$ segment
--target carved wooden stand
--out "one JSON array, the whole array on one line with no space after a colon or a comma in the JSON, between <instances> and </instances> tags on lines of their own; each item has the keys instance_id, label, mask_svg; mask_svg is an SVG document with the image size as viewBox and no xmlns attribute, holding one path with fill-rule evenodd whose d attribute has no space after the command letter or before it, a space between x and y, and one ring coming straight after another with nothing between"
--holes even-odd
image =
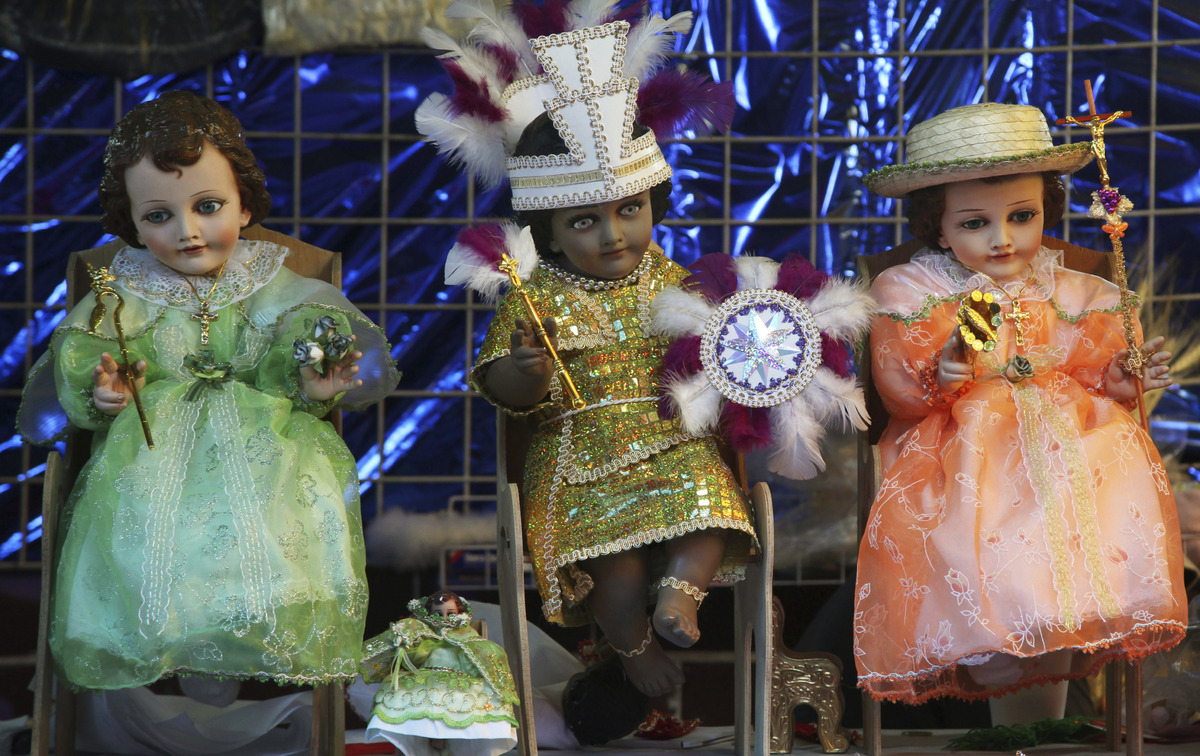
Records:
<instances>
[{"instance_id":1,"label":"carved wooden stand","mask_svg":"<svg viewBox=\"0 0 1200 756\"><path fill-rule=\"evenodd\" d=\"M786 649L782 644L783 608L778 598L773 596L772 629L774 640L774 654L771 686L770 753L790 753L794 744L794 708L802 704L811 706L818 712L818 733L824 753L844 753L851 743L848 733L841 725L844 709L844 699L841 689L842 669L840 660L834 655L820 652L798 653Z\"/></svg>"}]
</instances>

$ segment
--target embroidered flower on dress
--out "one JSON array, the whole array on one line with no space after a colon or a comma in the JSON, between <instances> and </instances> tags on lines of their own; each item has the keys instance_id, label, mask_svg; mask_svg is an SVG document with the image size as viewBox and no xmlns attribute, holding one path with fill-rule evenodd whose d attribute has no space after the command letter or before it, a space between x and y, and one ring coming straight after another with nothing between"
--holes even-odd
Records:
<instances>
[{"instance_id":1,"label":"embroidered flower on dress","mask_svg":"<svg viewBox=\"0 0 1200 756\"><path fill-rule=\"evenodd\" d=\"M316 530L316 537L323 542L331 544L335 542L338 538L345 530L345 525L337 515L332 511L327 510Z\"/></svg>"},{"instance_id":2,"label":"embroidered flower on dress","mask_svg":"<svg viewBox=\"0 0 1200 756\"><path fill-rule=\"evenodd\" d=\"M228 525L220 525L207 544L202 547L202 553L216 560L221 560L232 550L237 546L238 540L236 536Z\"/></svg>"},{"instance_id":3,"label":"embroidered flower on dress","mask_svg":"<svg viewBox=\"0 0 1200 756\"><path fill-rule=\"evenodd\" d=\"M308 557L307 543L308 539L305 533L303 523L296 521L290 529L278 536L277 540L286 559L293 562L302 562L307 561Z\"/></svg>"}]
</instances>

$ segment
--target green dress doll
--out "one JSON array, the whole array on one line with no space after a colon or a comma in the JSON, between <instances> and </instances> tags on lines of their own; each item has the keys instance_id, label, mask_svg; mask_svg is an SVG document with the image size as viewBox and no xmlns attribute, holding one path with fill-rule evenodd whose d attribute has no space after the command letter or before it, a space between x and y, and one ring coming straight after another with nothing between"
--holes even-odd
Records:
<instances>
[{"instance_id":1,"label":"green dress doll","mask_svg":"<svg viewBox=\"0 0 1200 756\"><path fill-rule=\"evenodd\" d=\"M368 598L355 459L324 415L333 407L365 407L391 392L398 380L384 334L334 287L284 268L288 249L272 243L239 239L241 229L262 219L270 205L263 177L233 115L212 100L174 91L136 107L115 127L106 150L101 194L106 227L130 245L118 252L103 281L122 301L120 318L130 369L122 366L111 296L103 296L105 317L93 318L97 294L88 294L56 329L26 388L18 427L31 442L53 442L73 428L93 431L93 450L65 505L50 641L56 665L71 686L92 689L129 688L175 675L216 680L259 679L299 685L350 680L357 674ZM147 417L144 432L136 403Z\"/></svg>"},{"instance_id":2,"label":"green dress doll","mask_svg":"<svg viewBox=\"0 0 1200 756\"><path fill-rule=\"evenodd\" d=\"M366 682L380 682L367 731L367 741L384 740L392 742L407 756L432 756L452 753L456 756L496 756L516 746L515 687L503 648L481 637L471 625L472 616L469 603L452 592L444 591L422 600L414 599L407 605L414 616L393 623L390 629L366 642L363 654L363 677Z\"/></svg>"}]
</instances>

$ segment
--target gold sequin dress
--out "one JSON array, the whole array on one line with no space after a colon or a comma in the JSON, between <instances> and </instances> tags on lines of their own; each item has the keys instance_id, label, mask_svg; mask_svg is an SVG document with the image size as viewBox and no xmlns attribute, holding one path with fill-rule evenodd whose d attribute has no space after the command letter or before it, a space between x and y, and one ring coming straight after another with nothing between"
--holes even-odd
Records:
<instances>
[{"instance_id":1,"label":"gold sequin dress","mask_svg":"<svg viewBox=\"0 0 1200 756\"><path fill-rule=\"evenodd\" d=\"M649 301L666 286L680 282L688 273L652 244L639 268L630 277L612 282L581 282L544 261L525 284L540 316L557 320L559 352L587 407L569 412L556 375L547 402L530 408L503 407L514 414L531 414L537 422L526 463L523 491L527 539L546 618L559 624L576 625L591 621L584 602L593 582L580 563L593 557L660 543L700 529L721 528L732 530L717 580L740 579L754 535L747 498L720 457L715 438L685 435L677 420L657 417L658 369L668 344L645 333L650 321ZM510 292L499 305L471 375L471 384L493 403L500 405L487 391L483 381L488 364L507 355L516 318L525 318L521 300Z\"/></svg>"}]
</instances>

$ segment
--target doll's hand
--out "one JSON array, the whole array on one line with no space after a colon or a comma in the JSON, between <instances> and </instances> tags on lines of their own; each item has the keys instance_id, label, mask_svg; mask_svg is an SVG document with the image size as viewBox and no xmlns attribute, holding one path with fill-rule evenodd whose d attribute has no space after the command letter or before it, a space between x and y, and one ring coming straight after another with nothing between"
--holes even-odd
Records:
<instances>
[{"instance_id":1,"label":"doll's hand","mask_svg":"<svg viewBox=\"0 0 1200 756\"><path fill-rule=\"evenodd\" d=\"M360 369L356 362L363 357L363 352L351 349L338 361L330 363L323 376L311 366L300 366L300 383L304 398L313 403L323 402L334 398L340 393L353 390L363 385L363 381L354 377ZM350 337L356 341L356 336Z\"/></svg>"},{"instance_id":2,"label":"doll's hand","mask_svg":"<svg viewBox=\"0 0 1200 756\"><path fill-rule=\"evenodd\" d=\"M1159 349L1165 341L1165 337L1159 336L1143 344L1142 351L1146 356L1142 371L1142 390L1147 391L1169 387L1174 383L1169 373L1169 361L1173 354ZM1111 361L1105 375L1105 393L1111 398L1119 402L1127 402L1136 400L1138 391L1137 381L1135 377L1124 370L1119 363L1128 356L1128 350L1122 350Z\"/></svg>"},{"instance_id":3,"label":"doll's hand","mask_svg":"<svg viewBox=\"0 0 1200 756\"><path fill-rule=\"evenodd\" d=\"M109 353L103 353L100 362L93 371L93 403L97 410L107 415L115 416L128 405L131 391L122 368ZM145 384L146 361L138 361L133 367L136 384L139 389Z\"/></svg>"},{"instance_id":4,"label":"doll's hand","mask_svg":"<svg viewBox=\"0 0 1200 756\"><path fill-rule=\"evenodd\" d=\"M958 331L953 330L944 345L940 355L937 376L938 387L944 392L950 394L958 390L966 382L974 379L975 369L974 364L963 360L962 355L965 349Z\"/></svg>"},{"instance_id":5,"label":"doll's hand","mask_svg":"<svg viewBox=\"0 0 1200 756\"><path fill-rule=\"evenodd\" d=\"M523 374L541 377L547 377L553 374L554 369L552 360L531 326L521 319L516 319L516 329L510 336L510 354L514 368ZM546 318L543 322L543 326L553 346L557 349L557 326L554 318Z\"/></svg>"}]
</instances>

